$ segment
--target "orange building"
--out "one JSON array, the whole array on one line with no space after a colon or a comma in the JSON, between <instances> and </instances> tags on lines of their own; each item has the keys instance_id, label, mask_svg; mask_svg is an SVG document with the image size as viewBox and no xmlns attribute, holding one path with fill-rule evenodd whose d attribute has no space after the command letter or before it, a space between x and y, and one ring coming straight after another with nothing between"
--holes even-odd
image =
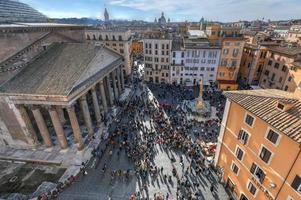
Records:
<instances>
[{"instance_id":1,"label":"orange building","mask_svg":"<svg viewBox=\"0 0 301 200\"><path fill-rule=\"evenodd\" d=\"M218 86L220 90L235 90L238 88L237 79L241 61L243 51L244 43L245 43L242 37L226 37L222 39L221 49L222 47L221 55L220 64L218 68L217 76Z\"/></svg>"},{"instance_id":2,"label":"orange building","mask_svg":"<svg viewBox=\"0 0 301 200\"><path fill-rule=\"evenodd\" d=\"M254 85L258 85L262 71L266 61L267 51L265 47L258 45L246 43L244 47L242 56L240 69L239 72L239 78L247 84Z\"/></svg>"},{"instance_id":3,"label":"orange building","mask_svg":"<svg viewBox=\"0 0 301 200\"><path fill-rule=\"evenodd\" d=\"M133 40L132 43L132 54L135 56L139 55L143 55L143 41L139 40Z\"/></svg>"},{"instance_id":4,"label":"orange building","mask_svg":"<svg viewBox=\"0 0 301 200\"><path fill-rule=\"evenodd\" d=\"M227 99L218 142L215 163L221 173L221 177L227 189L234 199L245 200L250 200L254 199L259 200L301 200L301 96L301 89L300 87L293 93L273 89L240 91L231 91L223 92Z\"/></svg>"}]
</instances>

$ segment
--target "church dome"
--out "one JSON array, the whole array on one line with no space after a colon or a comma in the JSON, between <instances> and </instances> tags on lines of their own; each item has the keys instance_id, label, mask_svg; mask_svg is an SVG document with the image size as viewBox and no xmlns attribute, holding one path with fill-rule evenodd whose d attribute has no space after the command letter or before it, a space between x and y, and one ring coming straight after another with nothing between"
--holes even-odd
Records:
<instances>
[{"instance_id":1,"label":"church dome","mask_svg":"<svg viewBox=\"0 0 301 200\"><path fill-rule=\"evenodd\" d=\"M24 22L47 22L48 20L46 16L34 9L28 5L14 0L0 0L0 23Z\"/></svg>"}]
</instances>

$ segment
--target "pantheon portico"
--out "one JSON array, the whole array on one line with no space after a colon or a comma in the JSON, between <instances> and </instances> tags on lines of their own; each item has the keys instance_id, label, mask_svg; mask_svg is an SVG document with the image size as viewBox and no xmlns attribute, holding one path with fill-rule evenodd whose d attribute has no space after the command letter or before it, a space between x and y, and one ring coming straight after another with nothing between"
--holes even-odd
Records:
<instances>
[{"instance_id":1,"label":"pantheon portico","mask_svg":"<svg viewBox=\"0 0 301 200\"><path fill-rule=\"evenodd\" d=\"M104 117L116 100L118 99L124 88L124 76L122 68L123 62L122 56L104 47L90 44L80 43L54 43L46 51L41 54L25 67L14 77L0 87L0 117L4 124L0 140L6 145L11 146L19 146L34 147L41 145L48 147L59 145L62 149L66 149L74 142L79 150L84 148L83 136L92 138L98 128L102 122ZM66 133L66 127L70 129L70 134Z\"/></svg>"}]
</instances>

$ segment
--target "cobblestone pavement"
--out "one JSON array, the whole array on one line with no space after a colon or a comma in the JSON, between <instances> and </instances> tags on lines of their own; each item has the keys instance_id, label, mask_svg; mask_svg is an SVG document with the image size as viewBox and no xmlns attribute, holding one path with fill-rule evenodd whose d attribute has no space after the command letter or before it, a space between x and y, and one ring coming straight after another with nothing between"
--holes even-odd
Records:
<instances>
[{"instance_id":1,"label":"cobblestone pavement","mask_svg":"<svg viewBox=\"0 0 301 200\"><path fill-rule=\"evenodd\" d=\"M138 191L142 191L141 195L148 199L154 199L154 195L169 195L169 199L176 200L177 184L177 179L172 174L173 165L178 171L180 178L185 172L190 160L185 155L180 152L168 150L158 143L155 147L155 157L154 162L156 166L164 168L162 173L160 172L158 178L152 178L149 174L147 178L148 188L147 192L142 190L142 180L134 174L131 174L129 179L122 177L116 177L112 182L110 174L111 170L121 170L125 171L129 169L134 170L134 165L128 159L123 149L118 155L117 148L115 149L106 148L104 155L100 161L92 160L87 170L88 175L79 177L74 184L65 190L59 197L59 199L66 200L104 200L108 199L117 200L124 200L129 199L132 194ZM220 200L229 199L223 187L216 182L217 178L211 173L206 175L202 173L196 175L194 170L186 176L192 182L198 182L199 184L197 189L195 185L192 190L201 192L199 199L210 200ZM152 120L146 117L143 123L146 127L151 127ZM121 123L127 123L127 116L121 116ZM172 180L170 183L163 175L172 176ZM214 192L209 191L212 183L214 183ZM180 156L184 157L183 165L180 164ZM107 168L105 172L101 171L106 162ZM175 162L171 162L171 158L175 158ZM111 149L112 151L112 156L110 154Z\"/></svg>"}]
</instances>

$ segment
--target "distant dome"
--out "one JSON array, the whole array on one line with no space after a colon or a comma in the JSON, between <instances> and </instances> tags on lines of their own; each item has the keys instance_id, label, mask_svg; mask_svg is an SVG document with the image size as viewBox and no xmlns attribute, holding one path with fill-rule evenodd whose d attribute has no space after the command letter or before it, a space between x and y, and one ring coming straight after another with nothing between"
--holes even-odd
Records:
<instances>
[{"instance_id":1,"label":"distant dome","mask_svg":"<svg viewBox=\"0 0 301 200\"><path fill-rule=\"evenodd\" d=\"M28 5L20 2L19 1L9 0L0 0L0 23L22 22L46 22L48 21L47 17L39 12Z\"/></svg>"}]
</instances>

